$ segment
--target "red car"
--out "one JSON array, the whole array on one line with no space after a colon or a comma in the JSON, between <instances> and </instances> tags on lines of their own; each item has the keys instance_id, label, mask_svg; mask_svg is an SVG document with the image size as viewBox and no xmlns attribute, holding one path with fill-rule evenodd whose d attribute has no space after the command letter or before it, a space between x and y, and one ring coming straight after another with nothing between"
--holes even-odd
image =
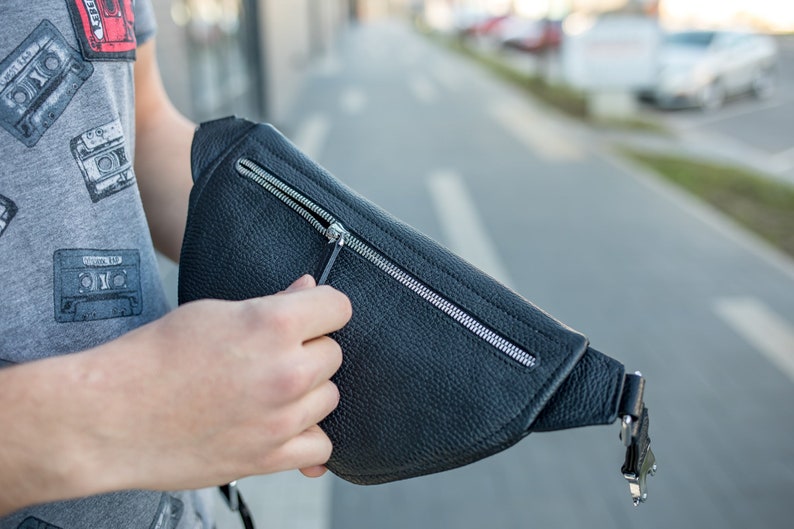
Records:
<instances>
[{"instance_id":1,"label":"red car","mask_svg":"<svg viewBox=\"0 0 794 529\"><path fill-rule=\"evenodd\" d=\"M517 27L511 32L506 32L502 44L507 47L513 48L532 53L539 53L558 48L562 40L562 26L560 21L545 19L527 21Z\"/></svg>"}]
</instances>

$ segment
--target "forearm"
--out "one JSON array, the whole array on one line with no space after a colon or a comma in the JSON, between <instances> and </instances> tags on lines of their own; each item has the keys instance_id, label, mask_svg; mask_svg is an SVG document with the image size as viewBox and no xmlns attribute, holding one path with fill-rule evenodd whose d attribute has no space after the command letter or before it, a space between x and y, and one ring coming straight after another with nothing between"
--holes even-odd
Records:
<instances>
[{"instance_id":1,"label":"forearm","mask_svg":"<svg viewBox=\"0 0 794 529\"><path fill-rule=\"evenodd\" d=\"M102 370L90 355L78 354L44 360L0 370L0 429L3 433L0 445L0 516L30 504L80 497L104 490L115 489L111 471L99 474L96 467L101 458L96 449L100 444L92 440L88 425L102 421L103 409L112 408L112 394L100 393L98 373Z\"/></svg>"},{"instance_id":2,"label":"forearm","mask_svg":"<svg viewBox=\"0 0 794 529\"><path fill-rule=\"evenodd\" d=\"M179 113L169 100L162 85L155 60L153 42L148 42L139 48L135 73L136 95L136 131L135 166L136 176L154 243L157 249L172 259L178 261L187 213L188 198L192 183L190 168L190 152L195 125Z\"/></svg>"},{"instance_id":3,"label":"forearm","mask_svg":"<svg viewBox=\"0 0 794 529\"><path fill-rule=\"evenodd\" d=\"M204 300L182 305L162 318L134 330L117 339L90 350L0 370L0 516L32 504L128 489L179 490L207 487L251 475L304 467L312 476L331 454L331 442L317 426L337 405L340 394L330 379L342 362L340 347L326 335L341 328L352 316L348 298L327 286L315 288L309 275L277 295L237 302Z\"/></svg>"}]
</instances>

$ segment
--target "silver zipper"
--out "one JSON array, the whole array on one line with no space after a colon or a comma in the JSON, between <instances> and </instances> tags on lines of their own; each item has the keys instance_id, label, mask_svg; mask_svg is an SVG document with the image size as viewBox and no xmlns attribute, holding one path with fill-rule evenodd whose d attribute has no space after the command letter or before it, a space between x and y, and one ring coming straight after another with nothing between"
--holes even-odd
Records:
<instances>
[{"instance_id":1,"label":"silver zipper","mask_svg":"<svg viewBox=\"0 0 794 529\"><path fill-rule=\"evenodd\" d=\"M237 161L236 168L241 175L254 181L303 217L319 232L329 239L329 249L320 279L324 282L342 247L346 246L440 311L481 339L514 360L527 367L534 367L537 363L536 357L489 328L463 309L439 294L391 261L350 232L332 215L320 206L282 181L277 177L251 160L243 158Z\"/></svg>"},{"instance_id":2,"label":"silver zipper","mask_svg":"<svg viewBox=\"0 0 794 529\"><path fill-rule=\"evenodd\" d=\"M326 236L329 240L323 262L322 268L318 275L317 284L322 285L326 283L337 257L346 243L349 233L340 223L336 222L330 225L326 232Z\"/></svg>"}]
</instances>

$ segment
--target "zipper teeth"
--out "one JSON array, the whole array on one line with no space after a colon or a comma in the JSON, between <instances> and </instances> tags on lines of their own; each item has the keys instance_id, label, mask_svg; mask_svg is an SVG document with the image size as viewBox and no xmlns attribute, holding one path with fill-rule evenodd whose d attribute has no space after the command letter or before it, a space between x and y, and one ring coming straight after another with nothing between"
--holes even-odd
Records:
<instances>
[{"instance_id":1,"label":"zipper teeth","mask_svg":"<svg viewBox=\"0 0 794 529\"><path fill-rule=\"evenodd\" d=\"M319 206L304 196L282 182L275 176L247 160L241 159L236 164L239 171L245 176L251 179L274 195L309 222L313 227L323 234L327 233L327 228L317 217L331 225L336 222L336 219Z\"/></svg>"},{"instance_id":2,"label":"zipper teeth","mask_svg":"<svg viewBox=\"0 0 794 529\"><path fill-rule=\"evenodd\" d=\"M385 258L352 234L346 238L347 246L352 249L410 290L466 328L471 332L497 349L516 361L528 367L534 367L536 363L535 356L525 351L485 326L464 310L437 293L403 270Z\"/></svg>"},{"instance_id":3,"label":"zipper teeth","mask_svg":"<svg viewBox=\"0 0 794 529\"><path fill-rule=\"evenodd\" d=\"M391 277L487 343L514 360L527 367L535 367L537 358L484 325L464 310L437 293L407 272L390 261L354 235L348 232L344 237L347 246ZM242 159L237 162L237 169L242 175L251 179L270 192L299 214L321 233L327 234L328 229L317 217L330 225L338 222L331 214L303 195L284 183L280 179L249 160Z\"/></svg>"}]
</instances>

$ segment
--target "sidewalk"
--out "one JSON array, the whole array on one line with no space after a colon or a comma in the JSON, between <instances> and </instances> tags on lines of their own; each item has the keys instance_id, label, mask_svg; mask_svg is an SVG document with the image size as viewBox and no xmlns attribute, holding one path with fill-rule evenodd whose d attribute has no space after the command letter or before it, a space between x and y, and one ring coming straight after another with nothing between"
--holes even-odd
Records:
<instances>
[{"instance_id":1,"label":"sidewalk","mask_svg":"<svg viewBox=\"0 0 794 529\"><path fill-rule=\"evenodd\" d=\"M696 131L680 131L670 130L669 134L617 129L600 129L593 135L603 142L605 140L613 146L624 147L661 154L691 158L696 160L726 165L736 165L764 176L794 185L794 153L784 157L770 157L768 153L723 136L718 136Z\"/></svg>"}]
</instances>

